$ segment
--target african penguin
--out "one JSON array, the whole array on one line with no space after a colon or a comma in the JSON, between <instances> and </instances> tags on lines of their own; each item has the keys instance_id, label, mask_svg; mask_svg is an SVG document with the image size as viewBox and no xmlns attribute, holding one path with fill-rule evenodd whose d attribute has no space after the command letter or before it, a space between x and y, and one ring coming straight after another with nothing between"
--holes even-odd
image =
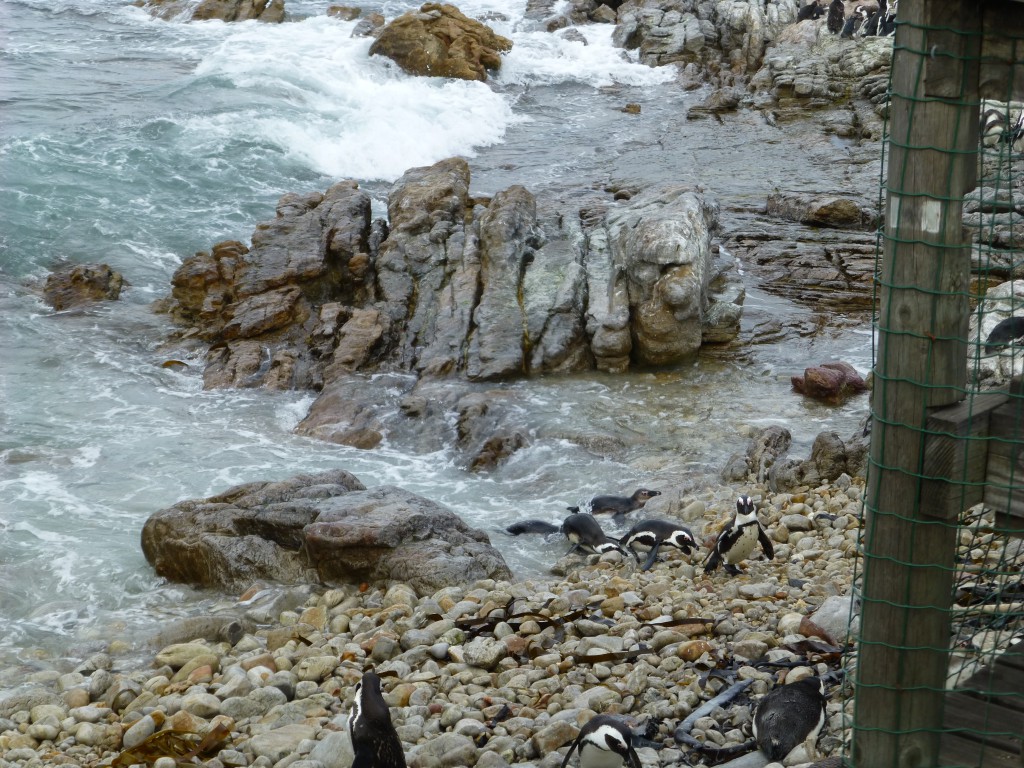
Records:
<instances>
[{"instance_id":1,"label":"african penguin","mask_svg":"<svg viewBox=\"0 0 1024 768\"><path fill-rule=\"evenodd\" d=\"M842 31L845 19L845 6L843 0L832 0L829 6L826 24L829 31L834 34L838 34Z\"/></svg>"},{"instance_id":2,"label":"african penguin","mask_svg":"<svg viewBox=\"0 0 1024 768\"><path fill-rule=\"evenodd\" d=\"M507 527L506 531L513 535L528 533L538 533L547 534L561 532L572 545L568 553L578 550L595 554L603 554L609 551L618 551L624 555L626 554L618 542L606 535L595 518L591 515L582 513L574 513L567 516L560 526L538 520L528 520L515 523Z\"/></svg>"},{"instance_id":3,"label":"african penguin","mask_svg":"<svg viewBox=\"0 0 1024 768\"><path fill-rule=\"evenodd\" d=\"M1001 321L995 326L986 339L985 348L986 353L993 353L1004 347L1012 344L1024 337L1024 317L1012 316Z\"/></svg>"},{"instance_id":4,"label":"african penguin","mask_svg":"<svg viewBox=\"0 0 1024 768\"><path fill-rule=\"evenodd\" d=\"M889 0L888 7L881 10L880 22L878 32L878 36L887 36L895 34L898 0Z\"/></svg>"},{"instance_id":5,"label":"african penguin","mask_svg":"<svg viewBox=\"0 0 1024 768\"><path fill-rule=\"evenodd\" d=\"M867 11L863 5L857 5L850 17L846 20L844 25L840 34L840 38L852 38L859 28L866 22L868 15Z\"/></svg>"},{"instance_id":6,"label":"african penguin","mask_svg":"<svg viewBox=\"0 0 1024 768\"><path fill-rule=\"evenodd\" d=\"M355 757L351 768L405 768L406 764L401 742L392 724L388 707L381 693L380 678L373 672L365 672L355 689L355 699L349 721L350 735Z\"/></svg>"},{"instance_id":7,"label":"african penguin","mask_svg":"<svg viewBox=\"0 0 1024 768\"><path fill-rule=\"evenodd\" d=\"M879 24L880 19L880 15L878 11L874 11L869 14L866 21L862 26L860 32L860 36L877 36Z\"/></svg>"},{"instance_id":8,"label":"african penguin","mask_svg":"<svg viewBox=\"0 0 1024 768\"><path fill-rule=\"evenodd\" d=\"M737 564L747 558L758 543L769 560L775 556L771 540L759 523L754 503L748 495L744 494L737 499L737 514L718 536L712 551L704 563L704 573L714 571L723 561L725 570L731 574L737 574L741 572Z\"/></svg>"},{"instance_id":9,"label":"african penguin","mask_svg":"<svg viewBox=\"0 0 1024 768\"><path fill-rule=\"evenodd\" d=\"M981 142L984 146L993 147L1003 140L1004 135L1006 131L1007 119L1005 113L1001 110L994 108L989 108L982 113L980 126Z\"/></svg>"},{"instance_id":10,"label":"african penguin","mask_svg":"<svg viewBox=\"0 0 1024 768\"><path fill-rule=\"evenodd\" d=\"M621 719L612 715L596 715L583 727L564 758L560 768L566 768L573 751L578 750L580 768L618 768L624 764L632 768L641 768L640 760L632 744L633 736L632 729Z\"/></svg>"},{"instance_id":11,"label":"african penguin","mask_svg":"<svg viewBox=\"0 0 1024 768\"><path fill-rule=\"evenodd\" d=\"M647 571L652 567L655 561L660 547L664 544L676 547L687 555L697 547L696 542L690 530L680 524L666 520L654 519L649 519L640 522L633 526L619 541L620 545L625 549L631 550L639 563L639 558L636 553L638 548L647 550L649 554L647 560L640 571Z\"/></svg>"},{"instance_id":12,"label":"african penguin","mask_svg":"<svg viewBox=\"0 0 1024 768\"><path fill-rule=\"evenodd\" d=\"M825 720L826 704L824 680L816 677L808 677L793 683L776 687L763 697L757 706L753 722L753 733L759 749L772 761L782 761L795 747L804 742L816 740Z\"/></svg>"},{"instance_id":13,"label":"african penguin","mask_svg":"<svg viewBox=\"0 0 1024 768\"><path fill-rule=\"evenodd\" d=\"M808 20L818 19L824 12L820 5L820 0L810 0L812 1L801 7L798 12L797 19L798 22Z\"/></svg>"},{"instance_id":14,"label":"african penguin","mask_svg":"<svg viewBox=\"0 0 1024 768\"><path fill-rule=\"evenodd\" d=\"M589 504L589 513L594 514L612 513L616 522L621 521L625 514L643 507L648 500L656 496L661 495L661 491L639 488L629 497L607 495L594 497ZM568 507L569 512L581 512L580 507Z\"/></svg>"}]
</instances>

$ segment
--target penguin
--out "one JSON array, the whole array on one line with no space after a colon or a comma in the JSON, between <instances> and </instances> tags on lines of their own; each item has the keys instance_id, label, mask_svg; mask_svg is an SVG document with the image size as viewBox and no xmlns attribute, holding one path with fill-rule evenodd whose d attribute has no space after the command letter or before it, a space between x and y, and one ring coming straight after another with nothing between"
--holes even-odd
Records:
<instances>
[{"instance_id":1,"label":"penguin","mask_svg":"<svg viewBox=\"0 0 1024 768\"><path fill-rule=\"evenodd\" d=\"M660 545L667 544L680 549L683 553L688 554L697 548L696 542L690 530L680 524L666 520L654 519L650 519L639 522L635 525L619 540L619 544L625 549L631 550L639 563L637 548L646 548L650 554L640 571L647 571L652 567L656 559Z\"/></svg>"},{"instance_id":2,"label":"penguin","mask_svg":"<svg viewBox=\"0 0 1024 768\"><path fill-rule=\"evenodd\" d=\"M839 34L843 29L845 18L845 6L843 0L832 0L829 6L826 24L829 31L834 34Z\"/></svg>"},{"instance_id":3,"label":"penguin","mask_svg":"<svg viewBox=\"0 0 1024 768\"><path fill-rule=\"evenodd\" d=\"M1014 145L1024 136L1024 109L1018 115L1013 125L1006 134L1006 140L1012 149Z\"/></svg>"},{"instance_id":4,"label":"penguin","mask_svg":"<svg viewBox=\"0 0 1024 768\"><path fill-rule=\"evenodd\" d=\"M1002 348L1010 345L1024 337L1024 317L1012 316L999 322L993 329L988 336L985 343L985 351L989 354L995 353Z\"/></svg>"},{"instance_id":5,"label":"penguin","mask_svg":"<svg viewBox=\"0 0 1024 768\"><path fill-rule=\"evenodd\" d=\"M850 17L846 21L840 34L841 38L850 39L864 23L867 19L868 14L863 5L857 5Z\"/></svg>"},{"instance_id":6,"label":"penguin","mask_svg":"<svg viewBox=\"0 0 1024 768\"><path fill-rule=\"evenodd\" d=\"M603 554L610 551L617 551L625 555L625 551L617 541L607 536L592 515L581 513L574 513L567 516L559 527L539 520L528 520L515 523L507 527L506 531L513 535L520 535L524 533L537 533L548 534L561 532L572 545L567 554L579 550L593 554Z\"/></svg>"},{"instance_id":7,"label":"penguin","mask_svg":"<svg viewBox=\"0 0 1024 768\"><path fill-rule=\"evenodd\" d=\"M615 522L621 522L626 513L642 508L648 500L656 496L661 495L661 491L639 488L629 497L607 495L594 497L589 504L589 513L594 514L612 513ZM580 507L568 507L569 512L580 513Z\"/></svg>"},{"instance_id":8,"label":"penguin","mask_svg":"<svg viewBox=\"0 0 1024 768\"><path fill-rule=\"evenodd\" d=\"M401 742L390 719L389 709L381 693L380 679L373 671L364 673L355 690L355 699L349 721L349 730L355 757L351 768L407 768Z\"/></svg>"},{"instance_id":9,"label":"penguin","mask_svg":"<svg viewBox=\"0 0 1024 768\"><path fill-rule=\"evenodd\" d=\"M999 109L993 108L989 108L984 111L981 116L979 132L980 130L981 142L985 147L993 147L1002 141L1006 132L1007 120L1005 113Z\"/></svg>"},{"instance_id":10,"label":"penguin","mask_svg":"<svg viewBox=\"0 0 1024 768\"><path fill-rule=\"evenodd\" d=\"M820 5L820 0L813 0L799 9L796 21L814 20L818 19L824 13L824 9Z\"/></svg>"},{"instance_id":11,"label":"penguin","mask_svg":"<svg viewBox=\"0 0 1024 768\"><path fill-rule=\"evenodd\" d=\"M725 563L724 567L727 572L734 575L741 572L737 564L748 557L758 543L769 560L775 556L771 540L759 523L754 503L748 495L744 494L737 499L737 514L729 524L720 533L710 554L704 564L704 573L713 572L721 563Z\"/></svg>"},{"instance_id":12,"label":"penguin","mask_svg":"<svg viewBox=\"0 0 1024 768\"><path fill-rule=\"evenodd\" d=\"M631 768L641 768L640 760L633 746L633 731L620 717L602 714L592 718L583 727L564 758L560 768L566 768L574 750L579 751L579 768L616 768L625 764Z\"/></svg>"},{"instance_id":13,"label":"penguin","mask_svg":"<svg viewBox=\"0 0 1024 768\"><path fill-rule=\"evenodd\" d=\"M753 733L759 749L772 761L781 761L798 745L808 740L815 741L825 721L826 709L825 685L822 679L815 677L808 677L793 683L776 687L763 697L757 706L753 722Z\"/></svg>"},{"instance_id":14,"label":"penguin","mask_svg":"<svg viewBox=\"0 0 1024 768\"><path fill-rule=\"evenodd\" d=\"M869 14L866 21L862 26L860 31L860 35L865 37L870 36L877 36L880 18L880 14L877 10Z\"/></svg>"},{"instance_id":15,"label":"penguin","mask_svg":"<svg viewBox=\"0 0 1024 768\"><path fill-rule=\"evenodd\" d=\"M889 0L888 7L884 6L880 7L880 20L878 34L880 36L889 36L895 33L898 0Z\"/></svg>"}]
</instances>

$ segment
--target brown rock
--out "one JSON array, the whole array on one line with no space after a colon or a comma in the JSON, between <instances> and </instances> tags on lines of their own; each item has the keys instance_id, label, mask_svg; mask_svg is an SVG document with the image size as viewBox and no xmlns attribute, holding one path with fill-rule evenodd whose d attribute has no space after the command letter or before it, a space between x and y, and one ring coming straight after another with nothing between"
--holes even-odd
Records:
<instances>
[{"instance_id":1,"label":"brown rock","mask_svg":"<svg viewBox=\"0 0 1024 768\"><path fill-rule=\"evenodd\" d=\"M512 49L512 41L495 33L487 26L462 14L455 6L436 3L426 3L416 12L409 12L395 19L383 29L369 51L371 55L383 55L395 61L405 71L411 74L485 81L487 77L486 70L500 68L501 62L500 54Z\"/></svg>"},{"instance_id":2,"label":"brown rock","mask_svg":"<svg viewBox=\"0 0 1024 768\"><path fill-rule=\"evenodd\" d=\"M124 283L123 276L105 264L88 264L66 267L58 270L49 275L44 286L44 298L55 310L60 311L103 300L117 300Z\"/></svg>"},{"instance_id":3,"label":"brown rock","mask_svg":"<svg viewBox=\"0 0 1024 768\"><path fill-rule=\"evenodd\" d=\"M807 368L802 377L796 376L791 377L793 388L797 391L810 397L832 403L838 403L850 396L866 390L867 386L864 380L850 364L843 362L835 362Z\"/></svg>"},{"instance_id":4,"label":"brown rock","mask_svg":"<svg viewBox=\"0 0 1024 768\"><path fill-rule=\"evenodd\" d=\"M197 5L185 0L139 0L136 5L145 8L156 17L164 19L176 19L182 17L192 20L220 20L226 22L252 20L275 23L283 22L285 11L284 0L202 0Z\"/></svg>"}]
</instances>

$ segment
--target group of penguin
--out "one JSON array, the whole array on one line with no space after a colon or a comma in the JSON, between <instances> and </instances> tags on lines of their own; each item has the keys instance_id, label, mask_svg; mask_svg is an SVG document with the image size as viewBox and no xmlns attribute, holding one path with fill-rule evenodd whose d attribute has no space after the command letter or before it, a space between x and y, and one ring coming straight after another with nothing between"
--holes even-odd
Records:
<instances>
[{"instance_id":1,"label":"group of penguin","mask_svg":"<svg viewBox=\"0 0 1024 768\"><path fill-rule=\"evenodd\" d=\"M772 761L780 761L801 743L815 741L824 723L826 715L825 683L820 677L809 677L773 689L758 702L752 726L755 741L759 749ZM355 697L348 724L354 755L353 768L407 768L402 745L390 718L390 712L382 693L380 677L369 670L364 673L355 690ZM650 741L623 717L607 714L593 716L582 728L563 759L560 768L566 768L574 751L579 755L579 768L642 768L635 744Z\"/></svg>"},{"instance_id":2,"label":"group of penguin","mask_svg":"<svg viewBox=\"0 0 1024 768\"><path fill-rule=\"evenodd\" d=\"M689 555L698 547L691 530L677 522L661 519L646 519L637 523L619 540L608 536L593 515L611 513L618 523L627 513L643 507L648 500L659 495L659 491L641 488L628 497L612 496L597 496L591 500L588 513L581 513L578 507L568 507L570 513L559 526L540 520L528 520L515 523L505 529L509 534L518 535L529 533L563 534L571 545L569 552L578 551L595 554L617 551L625 555L629 552L640 563L639 552L647 552L647 558L640 570L647 571L655 564L660 547L670 545ZM722 564L729 574L741 573L738 564L747 558L759 543L767 559L775 557L772 541L759 522L753 500L744 493L736 502L736 514L718 535L709 555L704 562L704 572L712 572Z\"/></svg>"},{"instance_id":3,"label":"group of penguin","mask_svg":"<svg viewBox=\"0 0 1024 768\"><path fill-rule=\"evenodd\" d=\"M851 38L855 36L889 36L895 33L898 0L879 0L875 3L856 4L848 15L847 4L842 0L832 0L826 9L823 5L824 0L813 0L799 8L797 21L813 20L827 14L826 24L829 31L844 38Z\"/></svg>"}]
</instances>

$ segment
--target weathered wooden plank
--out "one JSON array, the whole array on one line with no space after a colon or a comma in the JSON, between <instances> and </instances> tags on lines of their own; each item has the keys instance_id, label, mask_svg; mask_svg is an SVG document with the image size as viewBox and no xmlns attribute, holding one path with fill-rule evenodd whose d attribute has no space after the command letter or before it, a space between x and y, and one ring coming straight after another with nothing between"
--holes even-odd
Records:
<instances>
[{"instance_id":1,"label":"weathered wooden plank","mask_svg":"<svg viewBox=\"0 0 1024 768\"><path fill-rule=\"evenodd\" d=\"M989 747L978 741L972 740L959 733L948 733L942 735L940 765L944 768L1020 768L1020 755Z\"/></svg>"},{"instance_id":2,"label":"weathered wooden plank","mask_svg":"<svg viewBox=\"0 0 1024 768\"><path fill-rule=\"evenodd\" d=\"M1000 524L1011 528L1024 529L1024 398L1013 397L990 413L987 470L987 483L984 496L985 503L1002 513L998 520Z\"/></svg>"},{"instance_id":3,"label":"weathered wooden plank","mask_svg":"<svg viewBox=\"0 0 1024 768\"><path fill-rule=\"evenodd\" d=\"M984 497L988 456L988 441L984 438L988 435L990 413L1006 402L1009 396L1005 393L982 393L930 413L925 427L928 433L924 458L922 497L929 500L929 515L941 519L956 519L962 511L982 501Z\"/></svg>"},{"instance_id":4,"label":"weathered wooden plank","mask_svg":"<svg viewBox=\"0 0 1024 768\"><path fill-rule=\"evenodd\" d=\"M1005 101L1024 99L1024 8L1020 3L1007 0L987 0L983 5L982 63L979 80L979 90L981 98Z\"/></svg>"},{"instance_id":5,"label":"weathered wooden plank","mask_svg":"<svg viewBox=\"0 0 1024 768\"><path fill-rule=\"evenodd\" d=\"M1012 753L1019 754L1021 750L1021 735L1024 731L1024 713L1000 706L982 698L958 692L953 692L946 695L946 710L944 720L944 726L947 732L965 732L967 738L981 739L994 747Z\"/></svg>"}]
</instances>

